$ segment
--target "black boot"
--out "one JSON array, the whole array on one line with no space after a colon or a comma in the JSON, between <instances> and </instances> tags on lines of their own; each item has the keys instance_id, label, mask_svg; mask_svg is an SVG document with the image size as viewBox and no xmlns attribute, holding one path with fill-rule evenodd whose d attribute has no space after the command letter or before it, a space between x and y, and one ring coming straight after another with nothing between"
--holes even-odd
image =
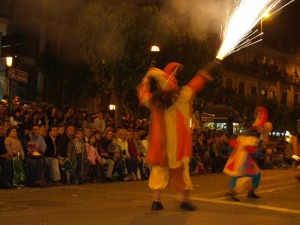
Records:
<instances>
[{"instance_id":1,"label":"black boot","mask_svg":"<svg viewBox=\"0 0 300 225\"><path fill-rule=\"evenodd\" d=\"M235 198L235 193L233 192L228 192L224 195L227 197L231 200L235 202L240 202L240 199L236 197Z\"/></svg>"},{"instance_id":2,"label":"black boot","mask_svg":"<svg viewBox=\"0 0 300 225\"><path fill-rule=\"evenodd\" d=\"M180 209L187 211L193 211L197 210L197 207L195 206L190 202L181 202Z\"/></svg>"},{"instance_id":3,"label":"black boot","mask_svg":"<svg viewBox=\"0 0 300 225\"><path fill-rule=\"evenodd\" d=\"M164 208L160 201L153 201L151 209L152 210L154 211L163 210Z\"/></svg>"},{"instance_id":4,"label":"black boot","mask_svg":"<svg viewBox=\"0 0 300 225\"><path fill-rule=\"evenodd\" d=\"M257 195L256 195L254 191L255 190L252 190L248 192L247 197L250 198L255 198L256 199L261 197Z\"/></svg>"}]
</instances>

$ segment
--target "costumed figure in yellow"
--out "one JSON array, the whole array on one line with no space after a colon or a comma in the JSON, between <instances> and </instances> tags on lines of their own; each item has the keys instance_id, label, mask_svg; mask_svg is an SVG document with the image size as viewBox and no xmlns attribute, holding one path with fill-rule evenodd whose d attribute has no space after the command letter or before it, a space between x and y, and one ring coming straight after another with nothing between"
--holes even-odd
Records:
<instances>
[{"instance_id":1,"label":"costumed figure in yellow","mask_svg":"<svg viewBox=\"0 0 300 225\"><path fill-rule=\"evenodd\" d=\"M205 68L201 70L189 81L187 85L180 88L178 87L176 76L179 70L182 66L178 63L174 62L170 63L162 70L152 67L149 70L138 87L138 93L140 102L148 107L151 112L151 123L149 141L149 148L147 156L147 163L153 167L149 179L149 187L154 191L152 207L152 210L162 210L163 206L160 200L161 191L167 187L170 180L176 191L181 194L182 198L180 209L191 211L197 209L190 201L189 195L192 188L192 184L189 173L189 162L192 152L192 148L191 135L189 123L191 107L191 104L196 93L200 92L204 87L206 83L213 80L209 72L219 66L221 61L217 59L207 64ZM156 83L155 87L151 86L152 82Z\"/></svg>"}]
</instances>

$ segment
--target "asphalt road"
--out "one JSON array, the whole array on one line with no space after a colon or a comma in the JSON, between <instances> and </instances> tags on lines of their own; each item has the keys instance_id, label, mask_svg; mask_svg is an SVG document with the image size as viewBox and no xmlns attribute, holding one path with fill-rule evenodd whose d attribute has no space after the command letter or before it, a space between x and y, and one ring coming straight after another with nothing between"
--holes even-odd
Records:
<instances>
[{"instance_id":1,"label":"asphalt road","mask_svg":"<svg viewBox=\"0 0 300 225\"><path fill-rule=\"evenodd\" d=\"M0 225L7 225L81 225L86 224L121 225L196 225L200 224L211 225L230 225L234 224L241 225L295 225L300 223L300 183L294 179L295 170L262 170L262 178L260 187L257 193L262 197L258 199L248 199L245 192L239 195L241 202L231 202L223 196L227 189L228 177L224 174L213 174L201 175L192 177L194 188L191 197L198 210L191 212L180 211L176 192L170 187L162 194L162 203L166 209L156 212L151 211L152 196L146 181L127 182L54 187L44 188L25 188L9 190L0 190Z\"/></svg>"}]
</instances>

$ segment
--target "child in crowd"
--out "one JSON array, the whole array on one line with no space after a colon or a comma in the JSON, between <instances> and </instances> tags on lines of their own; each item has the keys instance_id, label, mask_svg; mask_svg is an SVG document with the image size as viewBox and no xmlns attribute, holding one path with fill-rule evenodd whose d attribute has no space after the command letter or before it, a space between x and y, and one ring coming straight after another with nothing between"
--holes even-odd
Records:
<instances>
[{"instance_id":1,"label":"child in crowd","mask_svg":"<svg viewBox=\"0 0 300 225\"><path fill-rule=\"evenodd\" d=\"M83 140L83 133L81 129L77 129L75 132L75 138L70 141L68 145L68 151L67 155L68 159L72 162L73 168L71 174L71 180L73 184L83 183L85 179L84 172L84 165L88 166L87 165L87 156L86 145L84 141Z\"/></svg>"},{"instance_id":2,"label":"child in crowd","mask_svg":"<svg viewBox=\"0 0 300 225\"><path fill-rule=\"evenodd\" d=\"M105 181L105 175L104 164L102 159L99 155L96 146L96 139L95 135L92 134L88 139L88 142L86 142L86 147L87 153L88 163L91 167L91 172L90 179L92 183L94 183L100 180L100 173L101 175L101 180L104 181Z\"/></svg>"},{"instance_id":3,"label":"child in crowd","mask_svg":"<svg viewBox=\"0 0 300 225\"><path fill-rule=\"evenodd\" d=\"M118 180L126 180L125 177L125 161L121 147L117 144L118 142L118 135L116 134L114 134L111 142L108 146L108 152L109 156L113 157L114 163L114 175L116 172L119 176L118 175Z\"/></svg>"}]
</instances>

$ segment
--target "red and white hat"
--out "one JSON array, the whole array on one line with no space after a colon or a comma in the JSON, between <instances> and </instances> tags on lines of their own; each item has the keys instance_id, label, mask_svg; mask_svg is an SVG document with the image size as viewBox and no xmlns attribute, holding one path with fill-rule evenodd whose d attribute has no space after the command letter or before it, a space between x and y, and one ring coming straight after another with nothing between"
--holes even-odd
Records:
<instances>
[{"instance_id":1,"label":"red and white hat","mask_svg":"<svg viewBox=\"0 0 300 225\"><path fill-rule=\"evenodd\" d=\"M262 130L262 129L266 131L267 132L271 132L273 127L272 125L273 124L268 121L268 113L267 109L261 106L257 106L255 110L255 116L256 120L255 121L252 125L252 127L258 130Z\"/></svg>"},{"instance_id":2,"label":"red and white hat","mask_svg":"<svg viewBox=\"0 0 300 225\"><path fill-rule=\"evenodd\" d=\"M178 70L182 65L176 62L172 62L168 64L167 64L165 68L162 70L161 70L157 68L150 68L150 69L146 75L146 76L150 76L154 78L158 83L160 88L164 90L176 90L178 89L178 85L176 77Z\"/></svg>"}]
</instances>

